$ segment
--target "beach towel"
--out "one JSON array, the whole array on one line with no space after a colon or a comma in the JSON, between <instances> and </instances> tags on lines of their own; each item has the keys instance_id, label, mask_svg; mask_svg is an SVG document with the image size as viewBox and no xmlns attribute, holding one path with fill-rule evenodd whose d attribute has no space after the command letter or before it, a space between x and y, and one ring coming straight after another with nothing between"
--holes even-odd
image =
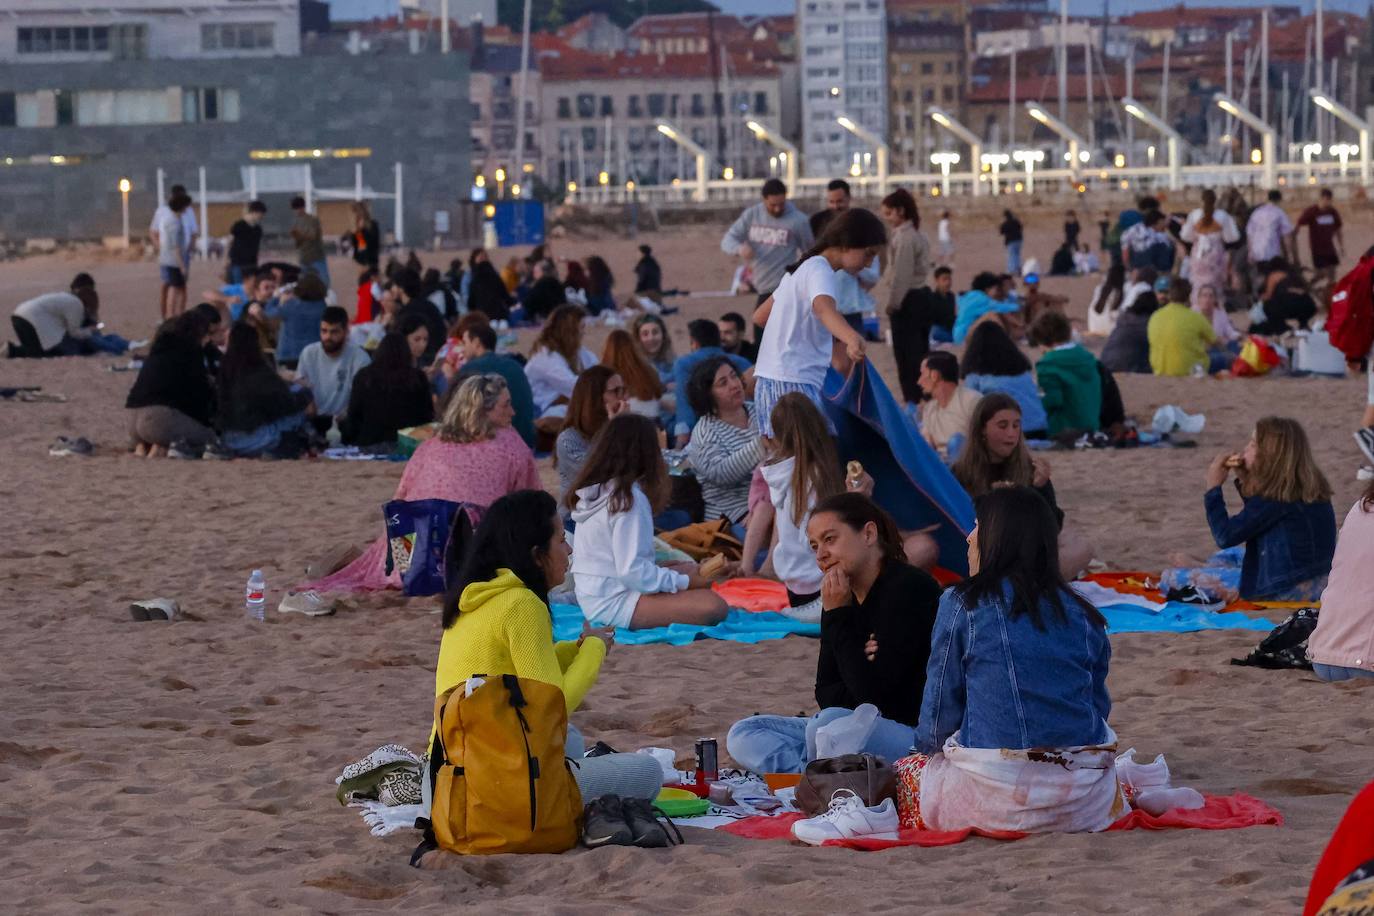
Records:
<instances>
[{"instance_id":1,"label":"beach towel","mask_svg":"<svg viewBox=\"0 0 1374 916\"><path fill-rule=\"evenodd\" d=\"M967 537L976 522L971 500L941 459L901 409L876 370L865 359L844 379L834 369L828 370L822 393L826 414L835 430L838 450L844 460L859 460L874 480L873 499L894 517L901 531L914 531L937 525L932 534L940 548L939 565L962 575L967 574Z\"/></svg>"},{"instance_id":2,"label":"beach towel","mask_svg":"<svg viewBox=\"0 0 1374 916\"><path fill-rule=\"evenodd\" d=\"M820 637L820 623L805 623L776 613L766 612L753 612L732 608L724 621L709 627L678 624L655 628L636 630L617 628L614 635L615 641L622 645L664 644L682 646L699 639L713 639L750 644L794 635ZM580 609L573 605L554 603L552 607L555 641L577 640L581 634L585 619Z\"/></svg>"}]
</instances>

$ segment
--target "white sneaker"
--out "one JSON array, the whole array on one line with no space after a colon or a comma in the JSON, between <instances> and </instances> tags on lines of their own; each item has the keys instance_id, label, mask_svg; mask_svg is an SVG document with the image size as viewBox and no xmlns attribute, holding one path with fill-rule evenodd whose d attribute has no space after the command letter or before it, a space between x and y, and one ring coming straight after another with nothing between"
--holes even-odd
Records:
<instances>
[{"instance_id":1,"label":"white sneaker","mask_svg":"<svg viewBox=\"0 0 1374 916\"><path fill-rule=\"evenodd\" d=\"M1357 472L1357 481L1366 482L1374 479L1374 467L1368 466L1362 466Z\"/></svg>"},{"instance_id":2,"label":"white sneaker","mask_svg":"<svg viewBox=\"0 0 1374 916\"><path fill-rule=\"evenodd\" d=\"M288 591L279 604L278 613L297 613L309 616L322 616L332 614L335 609L335 599L327 598L312 589L305 591Z\"/></svg>"},{"instance_id":3,"label":"white sneaker","mask_svg":"<svg viewBox=\"0 0 1374 916\"><path fill-rule=\"evenodd\" d=\"M792 828L792 836L808 845L820 845L829 840L857 838L896 839L899 822L897 811L892 799L886 799L879 805L867 808L855 793L844 788L834 791L827 812L812 818L797 821Z\"/></svg>"},{"instance_id":4,"label":"white sneaker","mask_svg":"<svg viewBox=\"0 0 1374 916\"><path fill-rule=\"evenodd\" d=\"M782 608L777 612L796 621L805 623L820 624L822 615L822 605L820 597L799 606Z\"/></svg>"}]
</instances>

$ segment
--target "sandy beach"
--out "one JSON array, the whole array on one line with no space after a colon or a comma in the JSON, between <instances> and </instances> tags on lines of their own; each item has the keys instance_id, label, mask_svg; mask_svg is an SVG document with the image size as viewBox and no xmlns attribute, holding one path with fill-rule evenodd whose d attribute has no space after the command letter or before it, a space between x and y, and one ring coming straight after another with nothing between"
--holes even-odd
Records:
<instances>
[{"instance_id":1,"label":"sandy beach","mask_svg":"<svg viewBox=\"0 0 1374 916\"><path fill-rule=\"evenodd\" d=\"M371 541L403 467L392 463L141 460L126 453L124 400L135 375L109 371L116 358L0 362L0 385L36 385L68 397L66 403L0 403L0 624L11 634L0 673L0 841L6 849L0 889L13 912L353 911L437 912L478 905L510 912L936 912L1181 913L1294 912L1301 904L1313 866L1348 800L1374 773L1374 681L1326 685L1307 674L1230 666L1259 640L1255 632L1116 636L1110 681L1115 732L1144 757L1165 753L1178 783L1213 793L1247 792L1279 808L1283 828L1037 837L1007 844L978 838L953 847L868 853L789 846L696 830L674 851L615 849L550 856L470 858L448 872L417 872L405 863L418 834L372 838L355 811L336 804L333 780L343 766L384 743L421 749L429 724L439 632L437 601L386 594L349 598L333 618L280 618L272 609L314 556L334 544ZM1333 486L1338 520L1359 492L1353 430L1364 401L1364 378L1215 380L1118 375L1128 414L1145 423L1165 403L1208 417L1197 448L1048 453L1060 504L1113 569L1159 570L1177 553L1203 556L1213 548L1202 509L1204 468L1218 451L1241 449L1258 417L1271 413L1301 418ZM707 641L684 647L614 647L576 722L588 737L625 749L671 745L685 762L698 736L723 737L732 721L755 712L811 712L817 643L795 637L753 646ZM150 337L157 315L156 264L67 254L0 263L0 311L38 293L64 288L78 269L96 276L108 328L131 338ZM693 226L630 238L571 234L553 242L559 257L605 256L627 294L640 241L652 243L669 285L699 291L727 289L734 263L717 249L721 227ZM956 288L1004 261L993 219L956 219ZM679 299L683 312L670 322L678 352L686 352L686 319L749 309L753 297ZM1027 252L1048 267L1062 210L1048 205L1029 216ZM171 625L132 622L126 604L154 594L178 598L189 617ZM1348 256L1374 244L1374 213L1364 204L1343 202ZM244 620L243 582L256 566L269 581L269 624ZM1096 277L1046 278L1045 289L1071 297L1070 315L1083 316ZM49 458L46 447L58 435L85 435L99 446L95 458ZM341 304L353 307L353 265L336 257L330 264ZM191 270L192 303L220 264L196 261ZM874 361L895 388L891 350L873 344ZM436 267L464 253L421 254ZM605 328L587 335L598 352Z\"/></svg>"}]
</instances>

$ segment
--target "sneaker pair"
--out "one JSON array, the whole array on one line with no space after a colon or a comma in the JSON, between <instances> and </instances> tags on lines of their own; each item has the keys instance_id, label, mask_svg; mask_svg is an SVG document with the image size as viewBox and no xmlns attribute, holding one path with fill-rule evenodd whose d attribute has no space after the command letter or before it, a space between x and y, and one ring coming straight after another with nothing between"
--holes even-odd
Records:
<instances>
[{"instance_id":1,"label":"sneaker pair","mask_svg":"<svg viewBox=\"0 0 1374 916\"><path fill-rule=\"evenodd\" d=\"M183 439L172 442L168 448L168 457L173 459L190 460L199 460L203 457L204 448L187 440Z\"/></svg>"},{"instance_id":2,"label":"sneaker pair","mask_svg":"<svg viewBox=\"0 0 1374 916\"><path fill-rule=\"evenodd\" d=\"M1374 466L1374 427L1365 427L1356 431L1353 435L1361 451L1371 466Z\"/></svg>"},{"instance_id":3,"label":"sneaker pair","mask_svg":"<svg viewBox=\"0 0 1374 916\"><path fill-rule=\"evenodd\" d=\"M84 437L71 438L59 435L48 451L50 456L90 456L94 454L95 449L92 443Z\"/></svg>"},{"instance_id":4,"label":"sneaker pair","mask_svg":"<svg viewBox=\"0 0 1374 916\"><path fill-rule=\"evenodd\" d=\"M792 836L809 845L818 846L829 840L860 838L896 840L899 820L895 804L890 797L877 806L866 806L855 793L847 789L838 789L832 795L828 810L821 815L795 822L792 827Z\"/></svg>"},{"instance_id":5,"label":"sneaker pair","mask_svg":"<svg viewBox=\"0 0 1374 916\"><path fill-rule=\"evenodd\" d=\"M605 794L587 805L584 813L583 844L589 848L608 846L633 846L643 848L659 848L682 844L683 838L670 819L656 811L648 801ZM670 835L663 822L667 824L676 836Z\"/></svg>"}]
</instances>

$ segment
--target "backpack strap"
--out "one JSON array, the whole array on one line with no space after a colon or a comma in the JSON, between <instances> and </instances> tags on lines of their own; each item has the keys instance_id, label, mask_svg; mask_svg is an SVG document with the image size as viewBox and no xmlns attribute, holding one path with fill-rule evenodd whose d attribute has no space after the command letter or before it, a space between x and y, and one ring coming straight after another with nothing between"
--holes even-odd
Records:
<instances>
[{"instance_id":1,"label":"backpack strap","mask_svg":"<svg viewBox=\"0 0 1374 916\"><path fill-rule=\"evenodd\" d=\"M502 676L503 682L509 693L509 702L514 709L521 726L521 736L524 743L526 752L530 810L530 830L535 830L537 819L537 790L536 781L540 775L539 761L532 755L528 737L530 727L522 709L527 703L516 676L507 674Z\"/></svg>"}]
</instances>

